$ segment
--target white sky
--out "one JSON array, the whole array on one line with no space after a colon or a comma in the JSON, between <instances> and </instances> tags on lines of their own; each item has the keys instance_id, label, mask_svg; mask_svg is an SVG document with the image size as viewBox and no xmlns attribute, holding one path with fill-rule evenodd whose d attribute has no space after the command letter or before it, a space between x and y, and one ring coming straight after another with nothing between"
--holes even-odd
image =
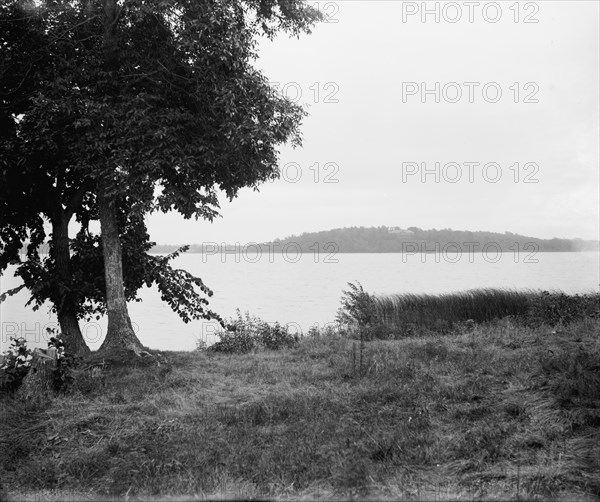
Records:
<instances>
[{"instance_id":1,"label":"white sky","mask_svg":"<svg viewBox=\"0 0 600 502\"><path fill-rule=\"evenodd\" d=\"M298 182L292 182L298 173L292 165L284 169L287 178L265 185L258 193L246 189L230 204L223 197L222 216L214 222L186 221L177 214L154 214L148 218L151 239L159 243L245 242L270 240L304 232L351 226L391 226L515 232L530 236L599 239L599 3L595 1L556 1L518 2L519 22L514 23L515 2L499 2L501 17L495 24L485 20L482 10L490 1L473 7L473 23L469 23L469 2L425 2L427 9L440 8L440 23L430 13L423 24L419 12L403 20L403 11L421 7L422 2L338 0L318 3L336 22L318 24L312 34L290 39L284 36L262 44L259 66L271 81L284 85L290 98L301 90L301 103L310 104L302 129L305 146L299 149L282 148L281 166L295 161L302 169ZM428 90L455 81L464 93L458 103L436 102L432 94L422 104L419 94L402 97L403 83L426 83ZM435 163L458 162L462 178L454 183L448 182L460 172L448 165L436 183L435 175L408 175L407 161L435 170ZM498 174L493 166L469 168L464 162L498 163L503 171ZM498 14L494 4L484 11L490 21ZM453 24L447 21L457 15L456 5L462 10L462 18ZM469 87L462 83L473 82L473 103L469 102ZM447 99L454 99L456 88L447 86ZM503 94L497 103L491 102L498 87ZM515 103L515 82L519 83L519 102ZM493 82L484 98L481 87ZM538 23L523 23L527 15ZM528 95L538 103L524 103Z\"/></svg>"}]
</instances>

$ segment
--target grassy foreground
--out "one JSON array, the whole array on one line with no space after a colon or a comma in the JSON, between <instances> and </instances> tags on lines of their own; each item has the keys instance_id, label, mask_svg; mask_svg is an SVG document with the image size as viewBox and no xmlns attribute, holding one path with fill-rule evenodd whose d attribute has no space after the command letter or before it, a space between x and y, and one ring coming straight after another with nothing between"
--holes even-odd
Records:
<instances>
[{"instance_id":1,"label":"grassy foreground","mask_svg":"<svg viewBox=\"0 0 600 502\"><path fill-rule=\"evenodd\" d=\"M600 491L600 320L586 319L562 328L525 328L504 320L474 326L456 334L367 342L361 352L359 342L336 336L304 338L296 348L236 355L202 352L162 352L165 362L159 366L91 368L80 374L70 395L60 395L44 403L24 403L5 396L0 402L0 476L9 500L130 499L157 500L226 499L277 499L318 500L354 498L408 500L492 499L511 500L599 500Z\"/></svg>"}]
</instances>

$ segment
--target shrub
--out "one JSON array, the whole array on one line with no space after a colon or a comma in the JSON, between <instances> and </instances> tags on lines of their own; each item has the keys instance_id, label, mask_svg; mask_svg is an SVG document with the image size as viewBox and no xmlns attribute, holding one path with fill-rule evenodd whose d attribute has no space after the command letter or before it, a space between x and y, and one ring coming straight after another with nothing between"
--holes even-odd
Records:
<instances>
[{"instance_id":1,"label":"shrub","mask_svg":"<svg viewBox=\"0 0 600 502\"><path fill-rule=\"evenodd\" d=\"M295 345L300 338L296 335L289 333L288 330L276 322L273 326L269 326L266 322L259 331L260 337L260 342L264 348L271 350L277 350Z\"/></svg>"},{"instance_id":2,"label":"shrub","mask_svg":"<svg viewBox=\"0 0 600 502\"><path fill-rule=\"evenodd\" d=\"M306 336L309 338L334 338L339 337L340 333L340 326L338 325L327 324L322 327L315 325L311 326L308 331Z\"/></svg>"},{"instance_id":3,"label":"shrub","mask_svg":"<svg viewBox=\"0 0 600 502\"><path fill-rule=\"evenodd\" d=\"M233 353L245 353L255 350L267 349L268 350L277 350L295 345L299 339L298 335L290 333L287 328L282 326L278 323L270 324L256 316L251 316L247 311L243 317L241 313L237 308L237 317L232 319L226 325L226 330L217 333L220 340L207 349L218 352Z\"/></svg>"},{"instance_id":4,"label":"shrub","mask_svg":"<svg viewBox=\"0 0 600 502\"><path fill-rule=\"evenodd\" d=\"M74 380L74 370L77 365L79 358L65 351L65 345L62 337L62 333L58 333L54 330L47 329L49 334L53 334L56 336L51 336L48 344L48 348L54 347L57 351L57 366L53 376L53 389L56 391L66 391L72 387Z\"/></svg>"},{"instance_id":5,"label":"shrub","mask_svg":"<svg viewBox=\"0 0 600 502\"><path fill-rule=\"evenodd\" d=\"M16 338L11 337L11 344L4 356L3 364L0 367L0 391L12 393L19 388L30 369L33 352L28 346L24 337ZM73 382L73 371L76 364L76 359L72 354L65 352L64 342L62 338L62 334L53 329L47 328L50 338L48 344L48 348L55 348L57 352L57 367L53 374L53 379L52 386L55 391L63 391L69 388Z\"/></svg>"},{"instance_id":6,"label":"shrub","mask_svg":"<svg viewBox=\"0 0 600 502\"><path fill-rule=\"evenodd\" d=\"M208 346L206 341L201 339L197 339L196 342L196 351L203 352L207 350Z\"/></svg>"},{"instance_id":7,"label":"shrub","mask_svg":"<svg viewBox=\"0 0 600 502\"><path fill-rule=\"evenodd\" d=\"M0 368L0 390L6 392L13 392L18 389L28 372L31 365L32 352L27 346L25 338L21 337L18 338L10 337L11 343L4 355L4 360Z\"/></svg>"},{"instance_id":8,"label":"shrub","mask_svg":"<svg viewBox=\"0 0 600 502\"><path fill-rule=\"evenodd\" d=\"M568 295L562 292L552 292L544 291L533 298L529 307L526 318L526 323L532 327L536 327L542 324L547 324L553 326L560 324L567 324L588 317L596 317L600 316L600 294L596 293Z\"/></svg>"},{"instance_id":9,"label":"shrub","mask_svg":"<svg viewBox=\"0 0 600 502\"><path fill-rule=\"evenodd\" d=\"M340 325L359 327L364 327L373 324L377 319L377 315L375 303L375 298L364 290L361 284L357 280L356 285L352 283L348 283L350 289L342 292L341 306L338 310L336 320Z\"/></svg>"}]
</instances>

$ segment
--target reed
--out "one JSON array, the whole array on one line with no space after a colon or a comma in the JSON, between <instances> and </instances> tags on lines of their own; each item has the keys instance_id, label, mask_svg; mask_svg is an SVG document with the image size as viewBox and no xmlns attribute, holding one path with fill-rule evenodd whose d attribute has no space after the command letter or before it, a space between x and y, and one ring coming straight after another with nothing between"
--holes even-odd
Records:
<instances>
[{"instance_id":1,"label":"reed","mask_svg":"<svg viewBox=\"0 0 600 502\"><path fill-rule=\"evenodd\" d=\"M451 324L472 320L477 323L485 322L508 316L522 316L526 314L537 292L530 290L521 291L492 289L475 289L467 291L443 294L406 294L378 295L374 296L374 304L379 322L396 324L411 323L427 329L433 328L441 321Z\"/></svg>"},{"instance_id":2,"label":"reed","mask_svg":"<svg viewBox=\"0 0 600 502\"><path fill-rule=\"evenodd\" d=\"M347 328L348 333L366 335L367 339L380 338L396 338L429 332L444 333L466 329L471 325L485 323L511 316L519 324L531 326L566 324L581 319L600 315L600 294L596 293L569 295L559 291L542 291L530 289L520 290L487 288L440 294L416 294L412 293L381 295L367 293L360 284L356 285L349 283L350 289L344 292L342 307L338 313L338 322Z\"/></svg>"}]
</instances>

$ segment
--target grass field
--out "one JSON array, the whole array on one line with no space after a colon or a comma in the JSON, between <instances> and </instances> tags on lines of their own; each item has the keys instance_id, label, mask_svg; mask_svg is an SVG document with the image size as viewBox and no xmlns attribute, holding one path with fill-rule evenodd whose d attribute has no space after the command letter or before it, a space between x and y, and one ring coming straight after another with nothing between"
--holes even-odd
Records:
<instances>
[{"instance_id":1,"label":"grass field","mask_svg":"<svg viewBox=\"0 0 600 502\"><path fill-rule=\"evenodd\" d=\"M199 351L186 353L163 352L161 365L96 367L80 372L71 393L33 404L4 396L0 402L1 452L0 475L8 500L120 499L143 500L243 499L328 500L332 499L457 500L599 500L600 491L600 320L587 318L564 327L523 327L508 319L473 325L464 331L443 335L413 336L398 340L375 340L364 344L333 334L303 338L295 348L238 355Z\"/></svg>"}]
</instances>

